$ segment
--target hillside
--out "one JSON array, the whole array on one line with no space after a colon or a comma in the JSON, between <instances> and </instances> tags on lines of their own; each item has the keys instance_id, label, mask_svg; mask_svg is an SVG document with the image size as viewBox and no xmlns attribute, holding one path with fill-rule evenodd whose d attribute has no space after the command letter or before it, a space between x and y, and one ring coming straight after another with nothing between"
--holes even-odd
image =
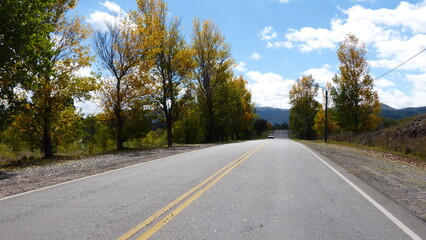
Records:
<instances>
[{"instance_id":1,"label":"hillside","mask_svg":"<svg viewBox=\"0 0 426 240\"><path fill-rule=\"evenodd\" d=\"M410 108L396 109L384 104L382 104L382 110L381 112L384 117L388 118L392 118L396 120L397 120L409 117L414 116L421 114L426 113L426 106L424 107Z\"/></svg>"},{"instance_id":2,"label":"hillside","mask_svg":"<svg viewBox=\"0 0 426 240\"><path fill-rule=\"evenodd\" d=\"M256 107L256 112L260 117L260 118L264 119L273 124L280 124L289 122L289 109L283 109L268 107ZM391 118L397 120L422 114L426 113L426 107L409 108L397 109L391 107L385 104L382 104L381 114L386 118Z\"/></svg>"},{"instance_id":3,"label":"hillside","mask_svg":"<svg viewBox=\"0 0 426 240\"><path fill-rule=\"evenodd\" d=\"M276 125L274 124L279 124L288 123L289 121L289 110L287 109L281 109L269 107L256 107L255 109L257 114L263 119L267 120L270 123Z\"/></svg>"}]
</instances>

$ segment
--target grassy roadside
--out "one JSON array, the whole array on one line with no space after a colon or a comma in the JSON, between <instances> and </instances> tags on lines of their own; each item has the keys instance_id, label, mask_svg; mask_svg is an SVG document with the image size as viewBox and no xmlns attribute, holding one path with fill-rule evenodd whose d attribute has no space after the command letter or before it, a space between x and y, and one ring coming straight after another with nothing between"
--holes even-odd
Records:
<instances>
[{"instance_id":1,"label":"grassy roadside","mask_svg":"<svg viewBox=\"0 0 426 240\"><path fill-rule=\"evenodd\" d=\"M334 145L339 146L351 148L365 152L367 152L375 156L379 156L383 158L391 159L391 160L404 162L422 168L426 168L426 156L420 155L409 154L405 154L400 152L388 150L378 147L374 147L346 142L333 141L329 141L326 143L320 140L310 141L302 140L298 140L299 142L308 144L313 143L324 146L330 145Z\"/></svg>"}]
</instances>

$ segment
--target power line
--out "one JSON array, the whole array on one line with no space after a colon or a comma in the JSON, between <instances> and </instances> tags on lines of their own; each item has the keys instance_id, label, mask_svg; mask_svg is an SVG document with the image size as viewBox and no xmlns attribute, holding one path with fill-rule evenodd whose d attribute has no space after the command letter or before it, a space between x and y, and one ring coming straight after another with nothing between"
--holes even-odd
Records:
<instances>
[{"instance_id":1,"label":"power line","mask_svg":"<svg viewBox=\"0 0 426 240\"><path fill-rule=\"evenodd\" d=\"M411 60L419 55L423 52L426 51L426 48L424 49L413 56L407 60L397 66L383 74L376 78L377 79L378 79L386 75L391 72L400 67Z\"/></svg>"}]
</instances>

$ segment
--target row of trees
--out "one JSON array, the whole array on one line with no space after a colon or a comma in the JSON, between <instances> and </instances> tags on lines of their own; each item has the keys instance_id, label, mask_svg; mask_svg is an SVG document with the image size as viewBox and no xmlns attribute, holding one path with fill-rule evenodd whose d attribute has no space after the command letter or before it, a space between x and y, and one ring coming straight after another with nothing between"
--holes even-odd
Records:
<instances>
[{"instance_id":1,"label":"row of trees","mask_svg":"<svg viewBox=\"0 0 426 240\"><path fill-rule=\"evenodd\" d=\"M339 130L356 133L370 131L378 127L380 123L380 104L377 92L373 90L373 79L369 73L369 69L366 57L367 50L365 44L361 43L355 35L349 34L344 41L340 43L337 52L337 56L340 63L339 67L339 71L332 79L333 83L325 86L330 93L332 102L328 112L327 121L328 133ZM292 129L292 133L294 137L305 139L312 139L324 134L325 120L325 112L322 106L315 99L319 87L312 76L304 76L297 81L290 91L290 101L292 105L290 112L290 125Z\"/></svg>"},{"instance_id":2,"label":"row of trees","mask_svg":"<svg viewBox=\"0 0 426 240\"><path fill-rule=\"evenodd\" d=\"M185 38L182 34L178 18L169 18L166 3L162 0L137 0L138 9L107 23L107 30L95 29L90 44L91 29L79 17L69 16L68 11L76 6L76 0L49 1L5 0L0 9L1 26L0 33L3 37L0 44L1 57L0 68L0 131L18 134L20 141L27 142L30 147L40 149L46 157L51 157L59 145L72 141L81 141L76 133L82 128L89 142L94 139L97 131L101 128L113 137L117 149L124 149L126 141L146 135L153 122L166 129L168 147L176 140L191 143L245 138L250 136L255 118L253 102L244 77L234 77L232 69L235 63L231 55L230 47L214 22L194 19L191 43L186 43ZM81 113L75 109L74 101L98 98L103 110L99 115L84 119ZM82 68L90 67L94 60L108 73L105 77L93 74L89 78L78 73ZM91 46L97 56L91 56Z\"/></svg>"}]
</instances>

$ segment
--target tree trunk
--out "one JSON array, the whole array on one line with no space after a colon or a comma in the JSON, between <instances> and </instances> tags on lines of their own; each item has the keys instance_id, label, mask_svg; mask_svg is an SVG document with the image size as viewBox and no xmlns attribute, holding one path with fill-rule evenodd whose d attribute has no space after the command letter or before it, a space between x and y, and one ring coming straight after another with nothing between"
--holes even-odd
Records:
<instances>
[{"instance_id":1,"label":"tree trunk","mask_svg":"<svg viewBox=\"0 0 426 240\"><path fill-rule=\"evenodd\" d=\"M122 150L124 149L123 144L123 121L121 117L121 115L120 113L118 117L117 115L117 134L116 138L117 148L118 150Z\"/></svg>"},{"instance_id":2,"label":"tree trunk","mask_svg":"<svg viewBox=\"0 0 426 240\"><path fill-rule=\"evenodd\" d=\"M167 135L168 147L172 147L173 142L172 129L172 125L170 121L167 121Z\"/></svg>"},{"instance_id":3,"label":"tree trunk","mask_svg":"<svg viewBox=\"0 0 426 240\"><path fill-rule=\"evenodd\" d=\"M53 148L51 134L50 128L50 124L48 119L44 119L43 130L43 140L42 138L43 145L44 158L49 158L53 156Z\"/></svg>"},{"instance_id":4,"label":"tree trunk","mask_svg":"<svg viewBox=\"0 0 426 240\"><path fill-rule=\"evenodd\" d=\"M211 105L207 107L209 108L208 113L209 117L208 122L209 126L208 127L209 131L208 135L208 142L211 143L216 142L215 131L214 123L213 108L212 103Z\"/></svg>"},{"instance_id":5,"label":"tree trunk","mask_svg":"<svg viewBox=\"0 0 426 240\"><path fill-rule=\"evenodd\" d=\"M173 116L171 114L172 109L168 111L170 112L166 111L166 120L167 138L167 143L168 147L171 147L173 143L172 126L173 128Z\"/></svg>"}]
</instances>

